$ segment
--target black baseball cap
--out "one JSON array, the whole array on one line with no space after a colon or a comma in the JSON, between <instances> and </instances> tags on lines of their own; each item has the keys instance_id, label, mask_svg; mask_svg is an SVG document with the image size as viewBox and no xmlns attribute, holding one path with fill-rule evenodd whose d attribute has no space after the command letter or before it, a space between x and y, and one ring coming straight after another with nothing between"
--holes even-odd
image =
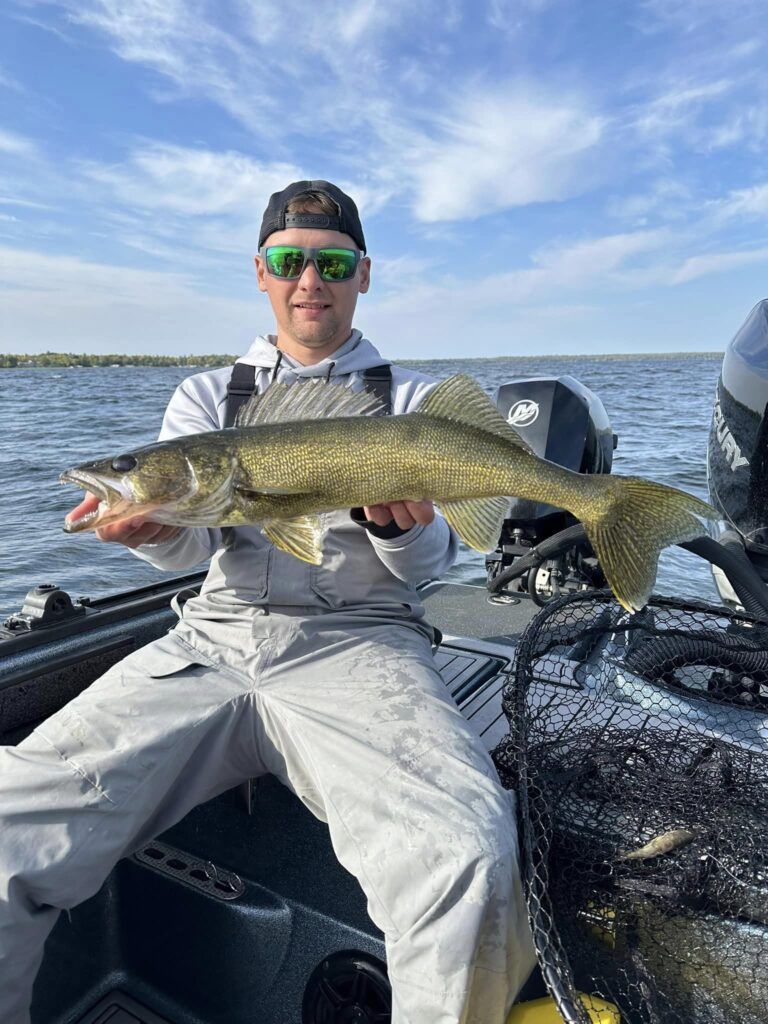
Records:
<instances>
[{"instance_id":1,"label":"black baseball cap","mask_svg":"<svg viewBox=\"0 0 768 1024\"><path fill-rule=\"evenodd\" d=\"M338 231L349 235L363 252L367 250L358 211L354 201L334 184L324 180L306 180L292 183L281 191L272 194L263 216L259 234L258 249L262 247L266 238L273 232L292 227L305 228L322 228ZM295 196L308 191L323 193L337 205L339 212L336 217L320 213L286 213L286 206Z\"/></svg>"}]
</instances>

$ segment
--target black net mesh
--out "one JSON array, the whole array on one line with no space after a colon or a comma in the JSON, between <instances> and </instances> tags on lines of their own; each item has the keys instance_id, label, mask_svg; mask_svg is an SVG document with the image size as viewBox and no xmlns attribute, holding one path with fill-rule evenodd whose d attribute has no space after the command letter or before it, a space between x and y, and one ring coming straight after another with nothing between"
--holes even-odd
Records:
<instances>
[{"instance_id":1,"label":"black net mesh","mask_svg":"<svg viewBox=\"0 0 768 1024\"><path fill-rule=\"evenodd\" d=\"M530 915L540 966L564 1020L588 1024L576 991L592 993L615 1003L627 1024L765 1024L768 1020L768 625L719 609L656 598L642 613L629 615L606 593L575 594L545 608L529 626L518 647L516 666L502 697L511 732L493 753L503 784L519 790L521 844Z\"/></svg>"}]
</instances>

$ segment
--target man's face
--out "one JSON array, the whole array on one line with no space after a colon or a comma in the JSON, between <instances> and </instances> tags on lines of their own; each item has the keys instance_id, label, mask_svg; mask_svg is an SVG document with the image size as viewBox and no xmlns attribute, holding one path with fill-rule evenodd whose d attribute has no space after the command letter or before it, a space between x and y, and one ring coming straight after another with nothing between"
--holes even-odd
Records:
<instances>
[{"instance_id":1,"label":"man's face","mask_svg":"<svg viewBox=\"0 0 768 1024\"><path fill-rule=\"evenodd\" d=\"M256 264L259 289L268 295L277 324L277 346L305 365L318 362L335 351L349 338L358 294L368 292L371 260L365 257L359 261L355 275L350 280L335 282L322 281L313 263L309 261L299 279L284 280L268 274L261 256L256 256ZM348 235L336 231L317 229L290 228L270 234L264 245L293 245L318 248L329 247L358 249Z\"/></svg>"}]
</instances>

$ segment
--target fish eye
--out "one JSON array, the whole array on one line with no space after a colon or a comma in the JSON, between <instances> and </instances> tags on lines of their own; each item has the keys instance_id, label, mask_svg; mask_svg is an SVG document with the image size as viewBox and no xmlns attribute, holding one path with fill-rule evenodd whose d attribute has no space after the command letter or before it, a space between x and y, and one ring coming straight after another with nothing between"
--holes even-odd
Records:
<instances>
[{"instance_id":1,"label":"fish eye","mask_svg":"<svg viewBox=\"0 0 768 1024\"><path fill-rule=\"evenodd\" d=\"M134 469L137 465L137 459L133 456L128 454L124 454L113 458L111 465L112 469L118 472L128 472Z\"/></svg>"}]
</instances>

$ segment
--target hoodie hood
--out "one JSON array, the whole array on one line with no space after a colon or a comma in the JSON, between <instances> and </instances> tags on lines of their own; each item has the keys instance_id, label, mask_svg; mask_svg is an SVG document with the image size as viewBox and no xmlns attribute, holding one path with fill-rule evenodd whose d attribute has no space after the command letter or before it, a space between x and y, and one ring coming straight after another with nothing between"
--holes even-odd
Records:
<instances>
[{"instance_id":1,"label":"hoodie hood","mask_svg":"<svg viewBox=\"0 0 768 1024\"><path fill-rule=\"evenodd\" d=\"M391 363L383 358L372 344L357 330L353 330L348 340L333 353L319 362L311 365L302 365L291 356L276 347L276 335L257 336L248 351L238 362L250 364L262 369L273 370L278 364L281 377L283 370L288 370L296 378L334 377L362 371L371 367Z\"/></svg>"}]
</instances>

